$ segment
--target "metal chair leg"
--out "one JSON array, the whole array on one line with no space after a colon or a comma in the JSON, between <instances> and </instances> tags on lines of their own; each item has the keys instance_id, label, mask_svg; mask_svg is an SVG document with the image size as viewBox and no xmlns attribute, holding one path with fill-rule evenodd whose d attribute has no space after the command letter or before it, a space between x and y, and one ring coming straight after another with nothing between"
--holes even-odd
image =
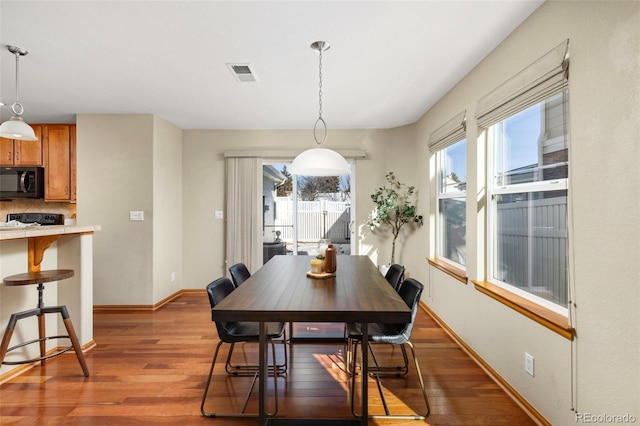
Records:
<instances>
[{"instance_id":1,"label":"metal chair leg","mask_svg":"<svg viewBox=\"0 0 640 426\"><path fill-rule=\"evenodd\" d=\"M380 373L380 369L375 358L376 367L371 367L375 370L370 370L370 374L375 380L381 399L385 413L384 415L369 415L369 418L404 419L421 420L428 418L430 414L430 406L425 387L414 346L410 341L404 342L410 347L420 386L427 412L423 415L419 414L411 415L397 415L391 414L384 393L380 377L401 377L406 375L406 371L403 375L395 374L388 374ZM347 360L350 361L351 367L347 369L353 373L348 375L350 380L351 404L351 410L354 417L359 418L362 416L355 411L355 391L356 365L358 340L354 339L349 339L353 341L351 344L352 350L347 349ZM408 367L408 358L403 344L401 347ZM368 380L368 377L362 377L362 380ZM363 349L363 357L367 353ZM391 369L396 367L387 367ZM367 346L371 346L370 342Z\"/></svg>"},{"instance_id":2,"label":"metal chair leg","mask_svg":"<svg viewBox=\"0 0 640 426\"><path fill-rule=\"evenodd\" d=\"M351 367L351 374L347 376L350 378L350 387L351 411L353 416L358 418L360 417L355 411L354 403L355 395L356 366L356 362L358 341L354 339L350 339L352 342L350 361ZM367 378L363 377L362 380L367 380Z\"/></svg>"},{"instance_id":3,"label":"metal chair leg","mask_svg":"<svg viewBox=\"0 0 640 426\"><path fill-rule=\"evenodd\" d=\"M253 413L245 414L244 412L258 376L258 372L257 371L253 373L253 379L245 397L240 413L221 413L207 412L204 407L213 375L214 369L220 348L224 342L223 341L219 341L216 347L202 399L200 409L202 416L210 418L225 417L258 417L259 413ZM278 411L278 386L277 382L278 374L273 374L273 370L269 373L271 373L274 379L274 393L275 403L274 412L266 415L270 416L275 416ZM276 355L274 341L270 341L274 363Z\"/></svg>"},{"instance_id":4,"label":"metal chair leg","mask_svg":"<svg viewBox=\"0 0 640 426\"><path fill-rule=\"evenodd\" d=\"M404 345L400 345L401 352L403 357L404 365L390 366L385 366L378 363L377 359L373 350L374 345L370 344L369 346L370 352L375 363L375 367L370 367L369 370L370 372L374 372L380 375L380 377L402 377L407 375L409 370L409 362L407 354Z\"/></svg>"},{"instance_id":5,"label":"metal chair leg","mask_svg":"<svg viewBox=\"0 0 640 426\"><path fill-rule=\"evenodd\" d=\"M427 418L430 414L430 406L425 388L425 387L421 372L415 352L415 348L411 341L407 341L406 344L408 344L411 350L414 363L416 368L416 372L418 377L425 403L427 411L423 418Z\"/></svg>"},{"instance_id":6,"label":"metal chair leg","mask_svg":"<svg viewBox=\"0 0 640 426\"><path fill-rule=\"evenodd\" d=\"M229 375L246 376L250 376L254 374L254 372L258 371L259 366L256 364L243 364L245 365L234 364L231 362L233 351L235 347L235 343L231 343L231 347L228 353L225 365L225 370ZM288 357L287 350L291 340L287 339L286 328L283 334L283 338L275 341L283 344L284 360L282 364L275 364L276 373L281 376L286 374L288 366ZM273 367L269 365L269 371L272 371ZM276 361L274 358L274 364Z\"/></svg>"}]
</instances>

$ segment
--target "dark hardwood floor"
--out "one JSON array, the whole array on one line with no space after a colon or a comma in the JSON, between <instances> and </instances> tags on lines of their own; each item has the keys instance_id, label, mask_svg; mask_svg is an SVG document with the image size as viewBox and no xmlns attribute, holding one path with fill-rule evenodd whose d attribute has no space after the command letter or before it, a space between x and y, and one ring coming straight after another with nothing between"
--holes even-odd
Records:
<instances>
[{"instance_id":1,"label":"dark hardwood floor","mask_svg":"<svg viewBox=\"0 0 640 426\"><path fill-rule=\"evenodd\" d=\"M169 424L256 425L256 419L207 419L200 415L200 402L217 338L205 292L183 295L155 312L114 312L96 313L94 319L94 339L98 346L85 355L92 376L85 378L74 355L65 354L36 367L0 386L0 421L1 425L98 425ZM535 424L449 337L424 311L420 310L411 337L416 347L432 410L427 421L376 419L368 423L374 425L428 424L433 425L530 425ZM350 416L349 394L344 367L344 345L337 343L304 343L293 344L288 375L278 381L279 415L289 417L346 418ZM228 345L223 345L224 352L219 357L207 404L207 410L232 410L238 407L246 389L247 378L226 376L223 365ZM412 364L408 378L383 378L386 397L393 413L410 413L424 410L415 371ZM235 347L234 360L255 359L256 349L254 344ZM370 380L370 410L372 414L382 413L375 381ZM380 348L376 351L379 361L386 363L398 360L399 349ZM256 409L257 387L248 406L248 411ZM269 388L272 394L273 386L270 380ZM229 394L239 396L230 400Z\"/></svg>"}]
</instances>

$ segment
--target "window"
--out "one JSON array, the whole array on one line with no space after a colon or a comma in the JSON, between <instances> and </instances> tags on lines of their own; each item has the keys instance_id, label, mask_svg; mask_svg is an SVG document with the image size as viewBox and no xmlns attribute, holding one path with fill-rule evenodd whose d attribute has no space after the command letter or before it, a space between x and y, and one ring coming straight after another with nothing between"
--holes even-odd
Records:
<instances>
[{"instance_id":1,"label":"window","mask_svg":"<svg viewBox=\"0 0 640 426\"><path fill-rule=\"evenodd\" d=\"M554 311L566 314L568 295L567 212L568 164L568 89L566 89L509 116L488 127L489 158L489 188L490 206L488 215L489 231L489 280Z\"/></svg>"},{"instance_id":2,"label":"window","mask_svg":"<svg viewBox=\"0 0 640 426\"><path fill-rule=\"evenodd\" d=\"M477 289L518 310L565 336L572 337L572 329L566 322L568 316L569 284L567 214L569 178L568 113L569 43L567 39L479 100L476 109L477 126L486 130L487 153L487 272L486 281L475 282Z\"/></svg>"},{"instance_id":3,"label":"window","mask_svg":"<svg viewBox=\"0 0 640 426\"><path fill-rule=\"evenodd\" d=\"M464 139L437 152L436 157L438 182L437 203L437 217L436 221L437 233L436 253L437 257L453 263L457 266L464 267L466 263L466 140Z\"/></svg>"},{"instance_id":4,"label":"window","mask_svg":"<svg viewBox=\"0 0 640 426\"><path fill-rule=\"evenodd\" d=\"M437 261L441 260L453 266L455 271L454 276L461 278L466 282L466 276L459 276L466 264L466 117L466 110L460 113L431 133L428 146L431 152L435 153L437 183L436 198L436 208L437 212L436 227L437 238L435 251L436 259L429 260L431 264L437 267L443 266ZM450 271L448 265L445 270Z\"/></svg>"}]
</instances>

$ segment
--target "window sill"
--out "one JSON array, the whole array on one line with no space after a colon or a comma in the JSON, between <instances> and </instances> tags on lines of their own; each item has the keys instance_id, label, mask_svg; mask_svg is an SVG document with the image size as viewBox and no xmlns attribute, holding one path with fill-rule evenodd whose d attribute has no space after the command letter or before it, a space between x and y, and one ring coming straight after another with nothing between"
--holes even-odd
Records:
<instances>
[{"instance_id":1,"label":"window sill","mask_svg":"<svg viewBox=\"0 0 640 426\"><path fill-rule=\"evenodd\" d=\"M430 265L440 270L448 275L465 284L469 283L468 282L468 278L465 271L461 269L455 267L445 262L438 259L432 258L426 258L426 259Z\"/></svg>"},{"instance_id":2,"label":"window sill","mask_svg":"<svg viewBox=\"0 0 640 426\"><path fill-rule=\"evenodd\" d=\"M572 341L575 333L575 329L569 325L567 317L540 306L524 298L514 294L500 287L485 281L478 281L472 280L477 290L522 314L553 331Z\"/></svg>"}]
</instances>

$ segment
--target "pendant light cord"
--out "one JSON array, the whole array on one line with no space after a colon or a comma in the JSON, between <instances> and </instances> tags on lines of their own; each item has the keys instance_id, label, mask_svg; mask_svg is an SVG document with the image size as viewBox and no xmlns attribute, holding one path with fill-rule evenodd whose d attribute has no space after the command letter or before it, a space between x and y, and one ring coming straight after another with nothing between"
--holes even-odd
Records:
<instances>
[{"instance_id":1,"label":"pendant light cord","mask_svg":"<svg viewBox=\"0 0 640 426\"><path fill-rule=\"evenodd\" d=\"M322 93L323 95L322 88L323 84L322 83L322 49L320 49L319 52L319 118L322 118Z\"/></svg>"},{"instance_id":2,"label":"pendant light cord","mask_svg":"<svg viewBox=\"0 0 640 426\"><path fill-rule=\"evenodd\" d=\"M14 52L16 59L16 94L15 101L12 105L12 110L16 116L21 116L24 111L24 107L22 105L19 101L19 58L21 54L19 49Z\"/></svg>"},{"instance_id":3,"label":"pendant light cord","mask_svg":"<svg viewBox=\"0 0 640 426\"><path fill-rule=\"evenodd\" d=\"M322 89L323 85L322 80L322 56L323 46L318 47L319 55L319 110L319 116L314 126L314 130L313 134L316 142L319 145L323 144L327 137L328 130L326 123L322 117L322 93L323 95ZM324 129L324 133L321 140L318 139L317 134L318 123L321 123Z\"/></svg>"}]
</instances>

